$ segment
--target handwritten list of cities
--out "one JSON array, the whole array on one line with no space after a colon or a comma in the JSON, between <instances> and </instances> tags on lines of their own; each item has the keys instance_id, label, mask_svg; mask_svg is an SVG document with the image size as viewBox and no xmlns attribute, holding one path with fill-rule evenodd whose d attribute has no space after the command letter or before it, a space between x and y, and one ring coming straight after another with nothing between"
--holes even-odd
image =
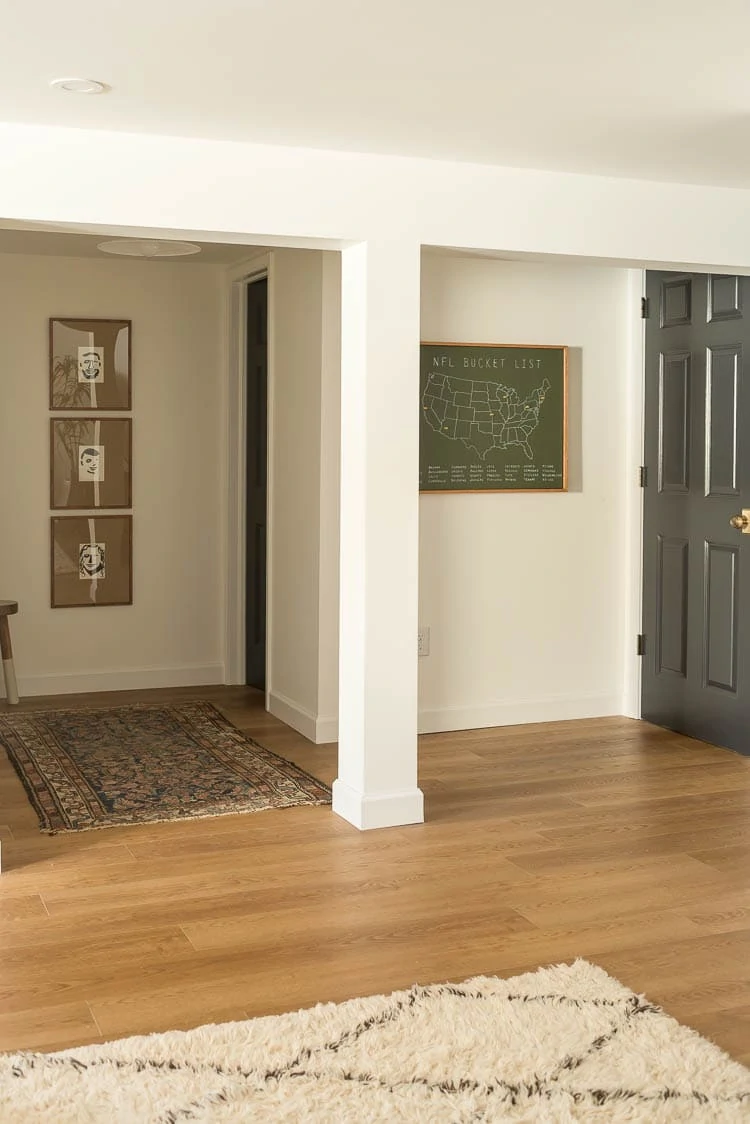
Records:
<instances>
[{"instance_id":1,"label":"handwritten list of cities","mask_svg":"<svg viewBox=\"0 0 750 1124\"><path fill-rule=\"evenodd\" d=\"M567 348L563 346L536 346L444 343L421 344L420 403L420 491L565 491L567 487Z\"/></svg>"}]
</instances>

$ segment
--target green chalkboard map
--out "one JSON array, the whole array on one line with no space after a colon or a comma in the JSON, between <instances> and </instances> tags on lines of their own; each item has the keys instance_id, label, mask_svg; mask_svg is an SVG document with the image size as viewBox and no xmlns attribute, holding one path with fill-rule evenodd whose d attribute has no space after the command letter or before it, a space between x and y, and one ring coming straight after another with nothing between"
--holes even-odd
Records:
<instances>
[{"instance_id":1,"label":"green chalkboard map","mask_svg":"<svg viewBox=\"0 0 750 1124\"><path fill-rule=\"evenodd\" d=\"M422 343L421 366L420 491L562 491L567 487L566 452L567 349L563 347Z\"/></svg>"}]
</instances>

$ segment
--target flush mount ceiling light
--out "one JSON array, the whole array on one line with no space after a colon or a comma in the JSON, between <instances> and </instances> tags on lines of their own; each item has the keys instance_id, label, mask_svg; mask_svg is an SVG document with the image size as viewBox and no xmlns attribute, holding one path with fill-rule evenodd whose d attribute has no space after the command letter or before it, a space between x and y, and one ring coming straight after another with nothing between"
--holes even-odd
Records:
<instances>
[{"instance_id":1,"label":"flush mount ceiling light","mask_svg":"<svg viewBox=\"0 0 750 1124\"><path fill-rule=\"evenodd\" d=\"M111 88L104 83L96 80L83 78L70 77L57 79L50 82L51 88L64 92L77 94L92 95L106 93Z\"/></svg>"},{"instance_id":2,"label":"flush mount ceiling light","mask_svg":"<svg viewBox=\"0 0 750 1124\"><path fill-rule=\"evenodd\" d=\"M99 243L97 247L102 252L117 255L150 258L179 257L201 253L201 246L189 242L151 239L117 239Z\"/></svg>"}]
</instances>

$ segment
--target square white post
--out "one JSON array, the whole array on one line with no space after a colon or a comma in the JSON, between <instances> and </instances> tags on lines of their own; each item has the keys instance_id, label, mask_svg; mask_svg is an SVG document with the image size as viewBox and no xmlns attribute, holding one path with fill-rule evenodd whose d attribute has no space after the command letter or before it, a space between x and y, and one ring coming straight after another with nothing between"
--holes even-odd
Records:
<instances>
[{"instance_id":1,"label":"square white post","mask_svg":"<svg viewBox=\"0 0 750 1124\"><path fill-rule=\"evenodd\" d=\"M372 242L349 248L342 253L340 654L339 659L339 773L333 787L333 810L360 829L423 822L423 796L417 784L417 707L418 519L420 245Z\"/></svg>"}]
</instances>

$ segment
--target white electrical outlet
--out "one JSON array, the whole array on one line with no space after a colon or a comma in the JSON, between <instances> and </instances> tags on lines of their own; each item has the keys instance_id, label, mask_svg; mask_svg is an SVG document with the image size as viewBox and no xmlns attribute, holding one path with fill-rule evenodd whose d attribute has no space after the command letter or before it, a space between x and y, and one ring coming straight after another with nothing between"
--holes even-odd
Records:
<instances>
[{"instance_id":1,"label":"white electrical outlet","mask_svg":"<svg viewBox=\"0 0 750 1124\"><path fill-rule=\"evenodd\" d=\"M428 656L430 651L430 630L429 626L420 626L418 629L418 656L421 657Z\"/></svg>"}]
</instances>

